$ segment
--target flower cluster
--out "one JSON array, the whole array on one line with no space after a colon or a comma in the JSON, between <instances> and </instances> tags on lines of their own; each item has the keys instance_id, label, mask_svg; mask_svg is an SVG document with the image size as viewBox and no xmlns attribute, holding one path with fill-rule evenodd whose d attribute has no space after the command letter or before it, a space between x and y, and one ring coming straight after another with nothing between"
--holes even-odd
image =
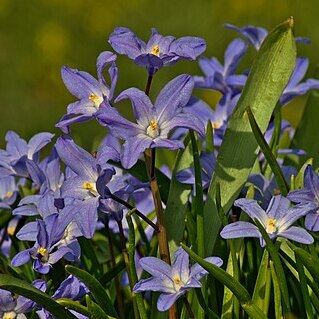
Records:
<instances>
[{"instance_id":1,"label":"flower cluster","mask_svg":"<svg viewBox=\"0 0 319 319\"><path fill-rule=\"evenodd\" d=\"M157 302L157 310L176 312L175 302L190 290L202 288L201 280L212 271L201 266L201 261L216 269L215 277L230 281L221 268L223 261L218 257L209 257L213 252L206 249L204 239L212 234L204 234L203 205L212 202L210 187L221 158L225 132L250 74L250 69L238 75L238 67L251 44L257 51L262 50L268 33L265 29L251 26L240 28L227 24L226 28L233 30L245 38L233 40L226 49L223 64L216 58L199 57L205 51L206 43L202 38L163 36L154 28L148 42L144 42L128 28L120 27L115 29L108 41L114 51L104 51L97 57L97 79L86 72L64 66L61 72L64 85L77 100L67 106L67 112L56 125L64 133L57 138L49 132L38 133L27 142L10 130L6 135L6 149L0 151L0 208L5 220L0 220L0 272L2 272L2 258L12 265L3 271L15 273L49 295L53 301L69 299L82 301L84 295L88 295L84 306L76 302L69 302L66 307L78 318L88 318L89 314L105 312L106 317L119 313L121 318L125 318L123 295L118 274L123 270L120 252L125 260L131 292L141 297L140 292L160 292ZM233 221L224 226L220 233L221 247L226 247L224 239L249 237L259 252L267 243L255 223L257 219L273 242L292 241L307 245L315 243L315 232L319 231L319 177L310 164L298 172L297 167L286 166L285 155L294 154L302 161L303 150L288 147L294 131L288 121L277 122L272 117L264 136L275 156L281 154L277 164L282 174L280 178L294 181L286 185L291 190L286 197L279 192L277 171L273 174L263 154L256 155L255 165L239 196L233 196L230 212ZM22 318L34 309L40 318L54 318L50 312L33 301L0 288L0 318ZM309 79L302 82L309 64L307 58L298 58L291 77L278 101L280 106L286 105L297 96L319 88L319 80ZM148 81L145 91L132 87L117 93L116 84L120 78L116 53L125 55L139 66L146 67ZM149 95L152 81L163 66L170 66L183 59L193 61L198 58L203 75L182 74L170 80L162 89L153 102ZM78 145L70 135L72 125L94 119L109 132L97 148L90 152ZM176 168L156 167L155 148L178 151ZM221 97L214 109L195 95L203 90L219 91ZM79 277L57 278L55 274L64 274L64 266L70 263L84 269L74 274ZM211 311L207 296L214 293L216 287L205 288L204 294L199 293L200 306ZM132 106L134 120L130 120L119 111L119 105L129 99ZM189 254L177 244L181 241L197 253L199 262L190 265ZM116 292L117 305L114 310L113 300L99 295L104 288ZM39 153L55 141L47 158ZM21 273L29 261L33 262L33 272ZM233 259L225 268L233 269L242 264ZM303 176L303 184L295 188L294 177ZM138 306L146 313L144 302L136 303L133 299L135 313ZM193 153L194 162L200 161L200 166L191 163L189 152ZM233 177L222 172L225 181L231 182ZM180 224L175 223L175 216L169 216L168 212L175 212ZM175 229L167 235L166 224ZM110 77L107 81L103 74L107 69ZM190 305L185 297L188 310L197 303ZM146 173L141 158L144 153ZM214 237L219 230L217 220ZM176 256L170 265L170 255ZM49 280L36 279L38 275ZM289 139L287 144L278 141ZM180 201L181 208L174 202ZM152 276L147 277L143 270Z\"/></svg>"}]
</instances>

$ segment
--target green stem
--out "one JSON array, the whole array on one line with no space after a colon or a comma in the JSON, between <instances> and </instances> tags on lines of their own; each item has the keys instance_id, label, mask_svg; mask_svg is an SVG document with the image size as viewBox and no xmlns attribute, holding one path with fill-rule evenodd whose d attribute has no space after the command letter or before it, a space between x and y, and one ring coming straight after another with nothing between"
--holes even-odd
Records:
<instances>
[{"instance_id":1,"label":"green stem","mask_svg":"<svg viewBox=\"0 0 319 319\"><path fill-rule=\"evenodd\" d=\"M118 309L119 314L120 318L125 318L124 308L124 304L122 292L121 290L119 277L117 274L114 279L115 282L116 298ZM116 261L115 257L114 247L111 234L109 228L108 221L105 226L105 230L107 238L109 243L109 247L111 258L112 267L113 269L116 265Z\"/></svg>"},{"instance_id":2,"label":"green stem","mask_svg":"<svg viewBox=\"0 0 319 319\"><path fill-rule=\"evenodd\" d=\"M137 319L139 319L139 313L136 301L135 294L134 296L132 292L133 290L133 285L132 281L130 268L129 259L128 253L126 247L126 241L123 229L122 221L117 221L118 227L119 227L120 241L121 249L123 258L125 263L126 269L128 276L130 288L132 295L133 307L134 313L134 317Z\"/></svg>"},{"instance_id":3,"label":"green stem","mask_svg":"<svg viewBox=\"0 0 319 319\"><path fill-rule=\"evenodd\" d=\"M131 210L138 216L142 219L148 224L152 227L153 227L154 230L158 232L159 230L158 226L151 221L151 220L138 210L130 204L122 199L113 194L111 194L110 197L111 198L121 204L127 208Z\"/></svg>"},{"instance_id":4,"label":"green stem","mask_svg":"<svg viewBox=\"0 0 319 319\"><path fill-rule=\"evenodd\" d=\"M289 293L285 275L284 271L278 252L276 248L265 229L258 219L255 218L254 221L258 228L262 236L266 243L266 248L268 251L274 264L274 265L278 279L281 284L280 287L282 292L283 304L284 313L287 314L290 312Z\"/></svg>"},{"instance_id":5,"label":"green stem","mask_svg":"<svg viewBox=\"0 0 319 319\"><path fill-rule=\"evenodd\" d=\"M128 224L129 230L128 245L128 249L127 249L129 260L128 259L130 278L130 284L133 292L133 288L136 283L137 283L138 279L136 271L135 261L134 257L135 253L135 231L134 226L131 215L135 211L131 211L126 214L126 219ZM148 317L145 308L142 295L140 293L134 294L136 293L132 292L133 298L136 298L136 302L140 318L141 319L147 319Z\"/></svg>"}]
</instances>

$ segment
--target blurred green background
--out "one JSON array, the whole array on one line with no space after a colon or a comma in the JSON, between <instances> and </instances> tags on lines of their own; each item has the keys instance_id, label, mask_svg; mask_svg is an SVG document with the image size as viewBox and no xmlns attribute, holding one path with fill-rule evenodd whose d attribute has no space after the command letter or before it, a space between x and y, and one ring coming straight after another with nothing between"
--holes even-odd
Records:
<instances>
[{"instance_id":1,"label":"blurred green background","mask_svg":"<svg viewBox=\"0 0 319 319\"><path fill-rule=\"evenodd\" d=\"M206 57L217 56L223 63L223 52L230 41L236 37L236 33L223 28L223 23L231 23L238 26L253 25L271 29L292 15L296 18L296 36L308 37L314 42L310 45L298 44L298 55L309 57L311 61L307 76L312 76L314 68L319 58L318 14L319 2L315 0L307 1L271 1L267 0L217 1L202 0L198 1L165 0L159 1L138 0L124 1L94 0L0 0L0 88L1 104L0 127L0 146L4 147L4 137L7 130L12 129L28 140L36 132L45 131L61 133L53 127L65 112L68 104L76 100L64 86L60 76L60 67L65 64L96 75L96 58L101 51L112 49L107 42L108 36L116 26L127 26L143 39L147 41L152 27L157 27L161 34L179 37L187 35L203 37L207 42ZM116 94L127 87L134 86L144 89L146 80L146 73L144 69L135 65L124 56L118 56L118 63L120 74ZM172 67L163 69L157 74L153 83L152 98L167 81L182 73L197 75L202 74L196 62L183 61ZM96 136L101 137L107 131L94 121L88 124L73 125L71 134L88 148ZM284 116L296 124L306 98L298 98L284 110ZM248 68L255 53L251 48L240 65L239 71ZM218 95L211 92L196 92L213 105L218 99Z\"/></svg>"}]
</instances>

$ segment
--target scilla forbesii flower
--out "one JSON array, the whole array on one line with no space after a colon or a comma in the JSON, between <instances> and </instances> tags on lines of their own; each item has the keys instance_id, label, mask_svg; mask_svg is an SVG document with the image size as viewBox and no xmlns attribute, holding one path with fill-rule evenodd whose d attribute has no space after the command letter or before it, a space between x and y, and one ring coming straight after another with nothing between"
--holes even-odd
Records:
<instances>
[{"instance_id":1,"label":"scilla forbesii flower","mask_svg":"<svg viewBox=\"0 0 319 319\"><path fill-rule=\"evenodd\" d=\"M149 148L155 148L159 147L173 150L180 149L184 147L183 141L169 139L169 133L173 130L181 127L197 131L200 135L204 135L205 128L201 120L193 114L183 112L183 108L190 99L194 86L194 82L191 76L185 74L177 77L169 82L162 90L153 105L147 95L143 92L135 88L131 88L124 91L118 96L115 102L128 98L132 101L133 109L137 124L133 123L122 117L115 108L111 108L106 112L102 112L97 115L100 122L108 126L112 135L125 140L121 154L121 162L124 168L131 168L137 161L142 152Z\"/></svg>"},{"instance_id":2,"label":"scilla forbesii flower","mask_svg":"<svg viewBox=\"0 0 319 319\"><path fill-rule=\"evenodd\" d=\"M172 266L171 266L158 258L152 257L144 257L139 260L139 263L143 269L152 275L152 277L139 281L133 288L133 292L154 291L162 292L158 299L157 306L158 310L165 311L171 307L179 297L183 295L189 290L193 288L199 288L202 286L200 282L201 279L209 273L197 263L189 267L189 256L182 248L178 248L175 253L175 257ZM223 262L219 257L209 257L204 259L217 266L221 266Z\"/></svg>"},{"instance_id":3,"label":"scilla forbesii flower","mask_svg":"<svg viewBox=\"0 0 319 319\"><path fill-rule=\"evenodd\" d=\"M195 60L197 56L198 56L204 52L206 48L206 43L204 39L196 37L189 37L189 36L176 39L172 36L161 36L155 28L152 29L152 34L148 42L146 43L136 36L130 29L123 27L117 27L109 38L109 42L112 47L117 53L126 55L131 59L133 59L136 64L142 66L146 66L149 74L152 75L158 70L164 66L171 65L182 59Z\"/></svg>"},{"instance_id":4,"label":"scilla forbesii flower","mask_svg":"<svg viewBox=\"0 0 319 319\"><path fill-rule=\"evenodd\" d=\"M255 219L255 218L262 224L269 236L273 240L278 237L282 237L305 244L311 244L314 240L312 236L304 229L300 227L292 226L293 223L310 212L315 207L311 204L291 206L290 208L290 201L281 195L278 195L273 197L268 206L266 212L259 206L255 200L247 199L239 199L235 201L234 205L240 208L248 214L250 218ZM230 224L224 227L220 234L223 239L246 237L256 237L260 239L261 246L265 246L265 242L257 226L256 226L249 222L238 221Z\"/></svg>"}]
</instances>

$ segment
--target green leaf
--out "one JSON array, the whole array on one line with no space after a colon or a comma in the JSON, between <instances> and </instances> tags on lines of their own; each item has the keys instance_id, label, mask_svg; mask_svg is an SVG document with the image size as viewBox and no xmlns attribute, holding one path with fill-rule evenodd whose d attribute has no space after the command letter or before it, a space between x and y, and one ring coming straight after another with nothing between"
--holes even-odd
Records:
<instances>
[{"instance_id":1,"label":"green leaf","mask_svg":"<svg viewBox=\"0 0 319 319\"><path fill-rule=\"evenodd\" d=\"M310 164L311 165L313 164L313 160L314 159L310 158L303 164L296 177L294 183L295 189L300 189L304 187L304 182L303 184L304 179L304 175L306 167Z\"/></svg>"},{"instance_id":2,"label":"green leaf","mask_svg":"<svg viewBox=\"0 0 319 319\"><path fill-rule=\"evenodd\" d=\"M301 248L298 247L289 242L289 246L292 248L295 253L300 259L303 264L309 271L314 278L318 281L319 281L319 270L317 260L310 255L310 254Z\"/></svg>"},{"instance_id":3,"label":"green leaf","mask_svg":"<svg viewBox=\"0 0 319 319\"><path fill-rule=\"evenodd\" d=\"M258 306L263 309L264 299L265 301L266 286L267 278L270 274L269 269L269 254L267 250L264 250L263 258L262 259L260 264L258 273L252 299L256 304ZM269 302L269 297L268 300Z\"/></svg>"},{"instance_id":4,"label":"green leaf","mask_svg":"<svg viewBox=\"0 0 319 319\"><path fill-rule=\"evenodd\" d=\"M318 109L319 101L319 92L315 91L312 91L309 96L299 125L296 130L291 145L292 148L302 149L306 151L306 155L299 158L299 163L301 163L306 159L313 157L316 168L319 164L319 146L316 138L319 134L319 125L318 127L319 115Z\"/></svg>"},{"instance_id":5,"label":"green leaf","mask_svg":"<svg viewBox=\"0 0 319 319\"><path fill-rule=\"evenodd\" d=\"M99 282L104 285L105 285L117 276L121 271L125 269L125 263L123 259L116 263L116 264L112 269L107 272L100 278Z\"/></svg>"},{"instance_id":6,"label":"green leaf","mask_svg":"<svg viewBox=\"0 0 319 319\"><path fill-rule=\"evenodd\" d=\"M254 221L266 243L266 249L267 249L274 264L274 265L278 279L281 284L280 287L282 294L283 303L284 307L284 311L286 314L290 312L289 293L287 285L287 283L284 271L278 252L276 248L265 229L258 219L256 218L255 217Z\"/></svg>"},{"instance_id":7,"label":"green leaf","mask_svg":"<svg viewBox=\"0 0 319 319\"><path fill-rule=\"evenodd\" d=\"M92 319L116 319L113 317L109 317L98 304L94 303L89 296L90 295L86 295L86 302L88 306L88 310L90 314L89 318L90 317Z\"/></svg>"},{"instance_id":8,"label":"green leaf","mask_svg":"<svg viewBox=\"0 0 319 319\"><path fill-rule=\"evenodd\" d=\"M77 268L67 264L66 268L67 272L74 275L79 279L87 286L91 293L94 298L98 304L103 310L106 314L112 316L117 317L117 314L112 303L112 302L109 297L105 290L98 280L85 271Z\"/></svg>"},{"instance_id":9,"label":"green leaf","mask_svg":"<svg viewBox=\"0 0 319 319\"><path fill-rule=\"evenodd\" d=\"M262 132L265 132L275 106L290 77L295 65L296 53L295 43L292 30L294 20L290 19L275 28L267 37L264 41L257 55L242 93L235 110L230 119L228 125L219 153L216 164L215 172L208 191L208 198L206 202L204 213L205 221L206 255L210 255L219 232L221 224L218 217L215 198L216 198L216 185L220 183L222 198L222 205L225 212L227 213L245 183L257 157L258 145L251 130L246 110L247 106L250 106L254 114L256 120Z\"/></svg>"},{"instance_id":10,"label":"green leaf","mask_svg":"<svg viewBox=\"0 0 319 319\"><path fill-rule=\"evenodd\" d=\"M186 137L185 142L186 145L184 150L180 150L177 154L174 168L172 174L167 204L165 211L165 223L168 236L171 259L173 256L175 251L183 237L185 226L185 218L188 207L188 199L191 191L191 187L189 185L181 183L175 178L177 172L183 169L188 168L192 165L193 161L192 153L190 147L189 139Z\"/></svg>"},{"instance_id":11,"label":"green leaf","mask_svg":"<svg viewBox=\"0 0 319 319\"><path fill-rule=\"evenodd\" d=\"M261 309L256 306L253 302L247 290L241 285L239 281L236 280L230 275L222 269L213 264L206 261L199 256L195 253L188 247L181 242L181 245L185 251L189 254L189 256L199 264L206 270L215 278L232 291L239 301L242 307L252 319L253 318L257 319L262 318L266 318Z\"/></svg>"},{"instance_id":12,"label":"green leaf","mask_svg":"<svg viewBox=\"0 0 319 319\"><path fill-rule=\"evenodd\" d=\"M271 149L267 143L258 125L252 112L250 107L248 105L247 110L247 112L250 124L251 127L257 142L261 149L267 161L273 172L277 182L279 188L282 195L286 196L289 190L289 185L288 185L277 161Z\"/></svg>"},{"instance_id":13,"label":"green leaf","mask_svg":"<svg viewBox=\"0 0 319 319\"><path fill-rule=\"evenodd\" d=\"M72 300L65 298L61 298L55 301L67 309L71 309L86 316L90 316L90 313L88 309L82 305L77 301Z\"/></svg>"},{"instance_id":14,"label":"green leaf","mask_svg":"<svg viewBox=\"0 0 319 319\"><path fill-rule=\"evenodd\" d=\"M57 318L72 319L76 319L76 317L62 306L55 301L49 296L45 293L34 287L30 284L23 281L15 278L8 275L0 274L0 288L8 290L16 294L21 295L34 301L38 304L44 308Z\"/></svg>"},{"instance_id":15,"label":"green leaf","mask_svg":"<svg viewBox=\"0 0 319 319\"><path fill-rule=\"evenodd\" d=\"M280 285L277 277L273 263L274 262L270 262L270 267L272 279L273 286L274 292L274 306L275 318L277 319L281 319L282 317L281 297Z\"/></svg>"}]
</instances>

